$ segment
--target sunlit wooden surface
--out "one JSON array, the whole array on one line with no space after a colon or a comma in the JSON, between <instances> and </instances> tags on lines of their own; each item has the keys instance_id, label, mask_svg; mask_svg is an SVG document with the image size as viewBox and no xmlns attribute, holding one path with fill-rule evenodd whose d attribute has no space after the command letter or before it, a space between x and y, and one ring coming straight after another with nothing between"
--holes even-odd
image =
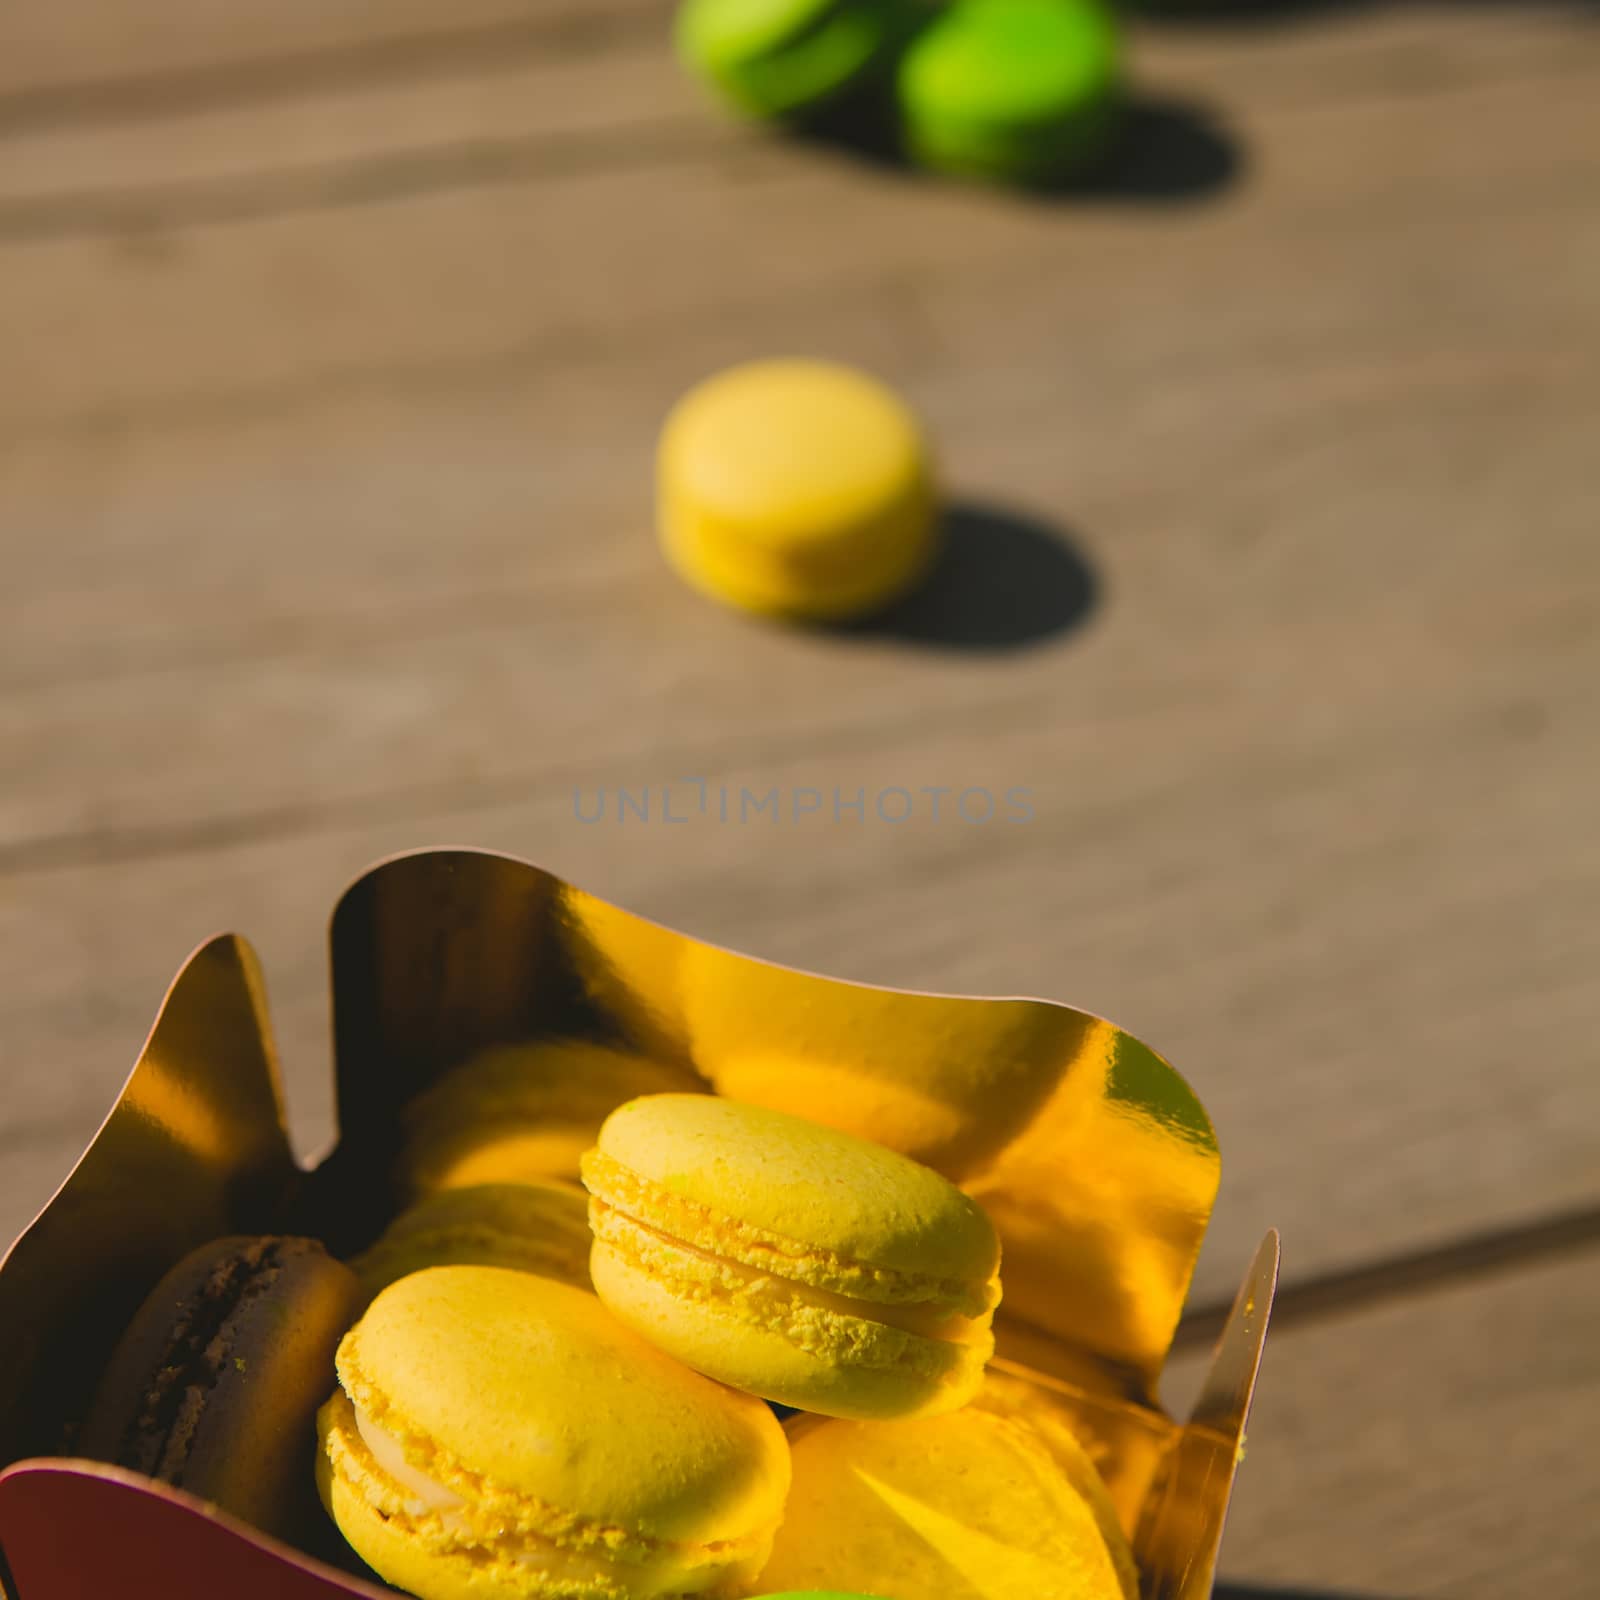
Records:
<instances>
[{"instance_id":1,"label":"sunlit wooden surface","mask_svg":"<svg viewBox=\"0 0 1600 1600\"><path fill-rule=\"evenodd\" d=\"M531 857L603 896L714 940L841 976L963 992L1047 994L1105 1013L1164 1051L1197 1086L1222 1132L1225 1182L1194 1301L1223 1301L1269 1223L1309 1308L1274 1336L1224 1571L1277 1592L1583 1597L1600 1566L1599 1435L1600 1004L1600 14L1581 4L1337 5L1140 24L1133 47L1143 105L1124 166L1095 193L1036 203L931 182L727 127L674 68L660 0L287 0L219 9L197 0L17 0L0 18L0 800L0 1235L22 1227L95 1129L182 957L216 929L244 931L263 953L302 1147L328 1139L324 920L344 882L381 853L428 843L485 844ZM651 443L672 398L723 362L782 352L863 362L909 393L938 436L954 509L951 564L894 626L821 637L718 614L673 583L651 545ZM1033 820L969 825L921 794L1025 788ZM780 823L697 813L691 781L783 797ZM832 793L919 795L911 822L831 815ZM1317 1284L1395 1260L1346 1305ZM655 796L651 823L615 819L618 787Z\"/></svg>"}]
</instances>

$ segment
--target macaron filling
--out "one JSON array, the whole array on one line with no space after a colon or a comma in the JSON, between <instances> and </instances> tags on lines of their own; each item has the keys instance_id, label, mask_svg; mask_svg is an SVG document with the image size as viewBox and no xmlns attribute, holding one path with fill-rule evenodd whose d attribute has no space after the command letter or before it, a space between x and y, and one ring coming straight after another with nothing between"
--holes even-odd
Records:
<instances>
[{"instance_id":1,"label":"macaron filling","mask_svg":"<svg viewBox=\"0 0 1600 1600\"><path fill-rule=\"evenodd\" d=\"M932 1303L881 1303L853 1297L753 1268L679 1240L596 1200L592 1209L595 1238L634 1266L647 1268L669 1282L676 1293L741 1313L744 1318L785 1333L795 1344L820 1350L836 1348L841 1331L851 1334L857 1358L893 1366L918 1359L920 1342L970 1344L982 1339L980 1323Z\"/></svg>"},{"instance_id":2,"label":"macaron filling","mask_svg":"<svg viewBox=\"0 0 1600 1600\"><path fill-rule=\"evenodd\" d=\"M232 1353L232 1342L240 1319L249 1302L266 1294L281 1270L280 1258L287 1242L276 1238L243 1241L239 1248L216 1262L191 1300L180 1308L165 1356L129 1423L117 1460L145 1474L182 1484L184 1466L208 1396Z\"/></svg>"},{"instance_id":3,"label":"macaron filling","mask_svg":"<svg viewBox=\"0 0 1600 1600\"><path fill-rule=\"evenodd\" d=\"M398 1440L377 1426L363 1409L351 1405L356 1430L379 1470L413 1495L414 1500L405 1507L412 1515L421 1516L432 1511L447 1516L468 1504L465 1499L409 1463Z\"/></svg>"},{"instance_id":4,"label":"macaron filling","mask_svg":"<svg viewBox=\"0 0 1600 1600\"><path fill-rule=\"evenodd\" d=\"M733 1565L758 1560L766 1537L697 1547L652 1538L637 1531L602 1524L491 1485L434 1452L462 1493L415 1465L402 1442L341 1390L328 1402L321 1419L325 1451L336 1475L385 1523L402 1525L418 1543L442 1552L457 1551L485 1564L502 1564L539 1573L549 1581L586 1593L654 1595L662 1592L650 1575L666 1570L678 1574L667 1594L693 1594L710 1586Z\"/></svg>"},{"instance_id":5,"label":"macaron filling","mask_svg":"<svg viewBox=\"0 0 1600 1600\"><path fill-rule=\"evenodd\" d=\"M621 1271L701 1315L778 1337L808 1361L933 1385L975 1383L993 1349L991 1317L999 1288L993 1279L965 1281L855 1260L818 1245L808 1245L722 1214L654 1183L598 1149L584 1157L584 1180L590 1191L589 1222L596 1241L591 1266L598 1287ZM782 1379L769 1375L773 1398L791 1398ZM726 1369L713 1374L737 1382Z\"/></svg>"},{"instance_id":6,"label":"macaron filling","mask_svg":"<svg viewBox=\"0 0 1600 1600\"><path fill-rule=\"evenodd\" d=\"M890 1308L911 1308L937 1326L956 1327L963 1318L986 1325L999 1299L998 1278L947 1278L863 1261L722 1215L647 1180L616 1159L596 1149L583 1158L583 1180L590 1193L590 1224L598 1237L603 1227L626 1239L622 1224L631 1225L633 1239L650 1236L723 1265L734 1264L753 1269L759 1279L780 1281L794 1290L823 1291L850 1302L850 1315L888 1324Z\"/></svg>"}]
</instances>

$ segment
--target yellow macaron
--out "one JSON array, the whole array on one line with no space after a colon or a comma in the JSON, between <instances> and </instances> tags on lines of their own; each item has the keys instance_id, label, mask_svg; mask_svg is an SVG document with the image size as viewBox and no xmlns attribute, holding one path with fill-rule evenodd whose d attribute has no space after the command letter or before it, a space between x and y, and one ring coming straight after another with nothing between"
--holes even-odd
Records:
<instances>
[{"instance_id":1,"label":"yellow macaron","mask_svg":"<svg viewBox=\"0 0 1600 1600\"><path fill-rule=\"evenodd\" d=\"M843 1586L914 1600L1136 1600L1137 1574L1109 1499L1086 1455L1056 1438L1046 1444L1022 1422L971 1407L950 1415L890 1427L810 1418L790 1423L793 1480L783 1522L760 1584L773 1590Z\"/></svg>"},{"instance_id":2,"label":"yellow macaron","mask_svg":"<svg viewBox=\"0 0 1600 1600\"><path fill-rule=\"evenodd\" d=\"M400 1214L367 1250L350 1262L369 1298L407 1274L440 1265L490 1265L528 1271L582 1288L589 1288L588 1259L591 1244L585 1195L577 1187L559 1182L478 1185L434 1192Z\"/></svg>"},{"instance_id":3,"label":"yellow macaron","mask_svg":"<svg viewBox=\"0 0 1600 1600\"><path fill-rule=\"evenodd\" d=\"M592 1295L530 1274L493 1267L445 1266L406 1276L380 1294L338 1347L339 1388L319 1414L318 1484L328 1510L357 1553L383 1578L426 1600L629 1600L728 1592L751 1583L768 1554L790 1479L788 1449L781 1429L767 1406L692 1373L618 1324Z\"/></svg>"},{"instance_id":4,"label":"yellow macaron","mask_svg":"<svg viewBox=\"0 0 1600 1600\"><path fill-rule=\"evenodd\" d=\"M785 1405L834 1416L891 1419L938 1414L964 1404L976 1391L993 1348L992 1315L1000 1296L998 1240L983 1209L937 1173L881 1146L789 1114L711 1096L663 1095L632 1101L609 1116L582 1167L595 1241L590 1267L596 1293L619 1318L679 1360L713 1378Z\"/></svg>"},{"instance_id":5,"label":"yellow macaron","mask_svg":"<svg viewBox=\"0 0 1600 1600\"><path fill-rule=\"evenodd\" d=\"M771 360L736 367L702 382L679 402L665 424L658 451L658 521L663 550L681 576L718 600L759 613L823 620L849 618L876 610L916 581L934 550L936 517L932 467L922 428L906 404L878 380L848 367L814 360Z\"/></svg>"},{"instance_id":6,"label":"yellow macaron","mask_svg":"<svg viewBox=\"0 0 1600 1600\"><path fill-rule=\"evenodd\" d=\"M402 1198L411 1199L446 1188L545 1179L577 1181L579 1160L611 1109L638 1095L700 1087L692 1071L634 1052L576 1040L549 1040L488 1050L452 1069L404 1108L396 1178Z\"/></svg>"}]
</instances>

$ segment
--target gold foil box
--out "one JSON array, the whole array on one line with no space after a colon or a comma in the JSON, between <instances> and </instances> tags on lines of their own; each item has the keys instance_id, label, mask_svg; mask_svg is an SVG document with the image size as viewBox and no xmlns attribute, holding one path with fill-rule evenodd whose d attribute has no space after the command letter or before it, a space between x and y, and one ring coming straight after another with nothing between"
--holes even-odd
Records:
<instances>
[{"instance_id":1,"label":"gold foil box","mask_svg":"<svg viewBox=\"0 0 1600 1600\"><path fill-rule=\"evenodd\" d=\"M995 1386L1022 1407L1056 1412L1087 1443L1111 1489L1141 1570L1143 1600L1207 1600L1276 1280L1277 1238L1269 1234L1248 1270L1195 1411L1182 1424L1162 1410L1157 1391L1220 1178L1218 1147L1203 1107L1164 1059L1112 1024L1059 1003L897 992L794 971L703 943L615 908L523 861L469 850L429 850L389 860L360 877L337 905L330 932L339 1141L327 1158L305 1170L291 1156L270 1024L257 960L243 939L225 934L201 947L176 977L134 1071L87 1153L0 1265L0 1581L9 1566L14 1600L62 1600L112 1581L123 1596L243 1592L303 1596L384 1592L235 1522L181 1493L71 1455L74 1431L119 1331L160 1275L191 1247L224 1233L286 1231L320 1236L341 1255L369 1243L402 1201L393 1176L408 1117L446 1072L489 1059L514 1072L519 1048L558 1038L636 1049L716 1093L796 1112L880 1141L940 1169L986 1206L1002 1236L1004 1297L996 1321ZM112 1567L106 1544L62 1535L85 1518L121 1529Z\"/></svg>"}]
</instances>

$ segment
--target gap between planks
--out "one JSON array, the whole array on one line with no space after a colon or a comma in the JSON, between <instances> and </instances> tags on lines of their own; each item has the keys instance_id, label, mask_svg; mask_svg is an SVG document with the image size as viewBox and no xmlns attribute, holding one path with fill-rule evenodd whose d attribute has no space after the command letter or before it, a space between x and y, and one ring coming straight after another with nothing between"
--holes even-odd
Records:
<instances>
[{"instance_id":1,"label":"gap between planks","mask_svg":"<svg viewBox=\"0 0 1600 1600\"><path fill-rule=\"evenodd\" d=\"M661 31L662 7L660 3L599 8L588 0L588 9L373 38L181 68L46 84L0 93L0 133L11 135L67 127L172 118L282 99L303 99L316 94L420 82L460 73L510 73L536 59L589 57Z\"/></svg>"},{"instance_id":2,"label":"gap between planks","mask_svg":"<svg viewBox=\"0 0 1600 1600\"><path fill-rule=\"evenodd\" d=\"M523 185L584 173L693 165L754 148L700 108L670 118L632 122L626 103L612 124L593 129L551 128L498 137L470 126L405 147L376 146L336 161L271 164L201 177L152 172L133 181L47 188L0 200L0 244L227 224L489 186ZM139 120L176 125L156 132L156 148L134 157L119 145L112 166L141 167L170 131L188 157L194 134L183 125L196 117L287 101L291 111L327 92L414 91L451 77L472 79L595 59L609 45L660 40L659 71L671 74L663 21L631 12L486 25L445 35L375 41L363 46L50 91L29 89L0 95L0 135L46 135L43 164L53 164L48 134L107 124L122 129ZM1433 67L1417 70L1418 40L1379 28L1358 33L1354 47L1341 31L1329 34L1331 73L1317 54L1315 71L1290 72L1290 84L1271 87L1283 75L1285 46L1270 38L1236 54L1245 71L1241 102L1252 109L1357 111L1363 103L1424 98L1525 82L1556 84L1593 75L1593 56L1543 29L1487 32L1481 23L1441 36L1451 49L1429 54ZM1232 100L1228 59L1199 61L1206 88ZM278 149L283 131L270 121L258 129L263 150ZM373 74L351 78L352 60L373 52ZM1193 55L1181 44L1151 53L1181 63ZM263 74L273 93L247 93L255 74ZM201 140L226 144L229 134L211 129ZM496 91L502 101L519 97L514 82ZM411 125L400 101L391 125Z\"/></svg>"},{"instance_id":3,"label":"gap between planks","mask_svg":"<svg viewBox=\"0 0 1600 1600\"><path fill-rule=\"evenodd\" d=\"M504 775L412 785L396 785L335 800L320 799L210 818L190 817L171 823L33 837L0 845L0 881L41 873L212 853L234 847L340 831L354 823L409 821L443 812L469 814L493 810L524 798L534 777L545 784L578 785L594 776L595 760L588 754L565 762L547 762ZM904 708L897 705L848 724L837 724L828 730L829 757L878 751L886 737L904 729ZM683 771L716 770L760 754L746 731L674 752L673 759ZM989 729L1031 720L1037 695L1032 689L983 706L985 726Z\"/></svg>"},{"instance_id":4,"label":"gap between planks","mask_svg":"<svg viewBox=\"0 0 1600 1600\"><path fill-rule=\"evenodd\" d=\"M671 31L671 0L586 0L550 14L488 17L477 22L318 43L303 42L240 57L32 82L0 92L0 133L8 134L186 116L332 92L419 84L464 73L509 73L540 59L582 59L645 40L667 41ZM1414 7L1386 16L1291 18L1253 12L1247 19L1155 14L1136 18L1137 38L1204 69L1226 68L1255 49L1315 61L1320 74L1355 68L1361 77L1368 58L1399 50L1427 55L1440 19L1429 7ZM1508 19L1488 14L1449 17L1453 37L1495 37L1535 13L1532 6ZM1557 0L1537 8L1539 24L1582 22ZM26 38L11 43L12 68L26 59ZM1424 71L1412 74L1408 89L1431 86Z\"/></svg>"},{"instance_id":5,"label":"gap between planks","mask_svg":"<svg viewBox=\"0 0 1600 1600\"><path fill-rule=\"evenodd\" d=\"M1599 1203L1503 1228L1479 1232L1454 1240L1287 1284L1278 1291L1271 1314L1274 1328L1320 1323L1386 1303L1522 1269L1545 1260L1580 1254L1600 1247L1600 1207ZM1231 1302L1211 1302L1185 1313L1172 1346L1177 1351L1215 1342L1231 1313Z\"/></svg>"},{"instance_id":6,"label":"gap between planks","mask_svg":"<svg viewBox=\"0 0 1600 1600\"><path fill-rule=\"evenodd\" d=\"M371 206L463 190L524 186L606 172L633 173L690 166L755 148L747 141L730 141L722 130L697 119L665 118L613 129L476 139L378 153L345 161L264 169L225 178L97 191L64 191L0 203L0 245L226 225L318 212Z\"/></svg>"}]
</instances>

